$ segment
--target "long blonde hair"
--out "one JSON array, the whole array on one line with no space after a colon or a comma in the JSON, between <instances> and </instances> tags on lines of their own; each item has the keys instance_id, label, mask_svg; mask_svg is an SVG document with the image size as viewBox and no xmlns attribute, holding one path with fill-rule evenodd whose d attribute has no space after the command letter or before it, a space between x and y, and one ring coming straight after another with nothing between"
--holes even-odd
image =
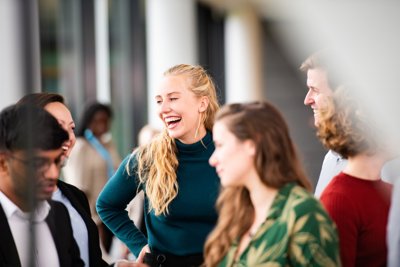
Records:
<instances>
[{"instance_id":1,"label":"long blonde hair","mask_svg":"<svg viewBox=\"0 0 400 267\"><path fill-rule=\"evenodd\" d=\"M270 187L278 189L289 183L294 182L310 191L311 185L304 172L297 155L295 147L290 137L288 128L284 119L278 110L270 104L266 102L254 102L246 104L233 104L225 106L217 113L216 121L223 120L227 127L239 140L244 141L249 139L254 141L257 149L254 162L257 173L263 183ZM255 211L250 198L250 193L244 186L238 187L227 187L223 189L218 198L217 203L217 209L219 213L219 218L216 226L207 239L205 246L205 265L208 267L213 267L217 265L226 254L234 241L245 233L250 227L254 219Z\"/></svg>"},{"instance_id":2,"label":"long blonde hair","mask_svg":"<svg viewBox=\"0 0 400 267\"><path fill-rule=\"evenodd\" d=\"M159 135L155 137L151 143L138 149L137 153L138 167L137 172L140 183L144 184L146 195L149 200L149 209L154 211L155 215L168 214L168 206L178 194L178 185L176 175L176 171L179 163L176 155L177 151L174 139L169 136L165 128ZM168 69L163 76L173 76L184 75L188 80L190 85L187 89L191 91L198 97L208 97L209 101L207 109L201 116L200 124L204 124L205 128L210 131L212 130L215 115L219 107L215 86L211 78L202 66L197 66L181 64Z\"/></svg>"}]
</instances>

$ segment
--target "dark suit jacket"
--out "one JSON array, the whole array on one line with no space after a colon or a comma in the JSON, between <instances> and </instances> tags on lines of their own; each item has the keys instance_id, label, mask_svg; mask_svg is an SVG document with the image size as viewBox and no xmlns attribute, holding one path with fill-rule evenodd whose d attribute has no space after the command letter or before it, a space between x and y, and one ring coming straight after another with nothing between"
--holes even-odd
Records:
<instances>
[{"instance_id":1,"label":"dark suit jacket","mask_svg":"<svg viewBox=\"0 0 400 267\"><path fill-rule=\"evenodd\" d=\"M46 223L48 224L50 231L53 237L58 254L59 261L61 267L73 267L84 266L84 262L80 258L79 249L73 237L70 219L68 212L64 205L58 202L52 201L50 199L49 203L51 207L50 211L46 219ZM1 235L0 248L0 267L20 267L21 265L16 246L4 211L0 204L0 231Z\"/></svg>"},{"instance_id":2,"label":"dark suit jacket","mask_svg":"<svg viewBox=\"0 0 400 267\"><path fill-rule=\"evenodd\" d=\"M93 267L104 266L108 266L108 264L102 259L102 255L99 242L99 235L97 227L91 217L91 213L89 204L86 196L83 191L72 185L59 180L58 183L58 187L65 197L70 201L72 205L77 211L79 213L85 224L88 232L89 250L89 265Z\"/></svg>"}]
</instances>

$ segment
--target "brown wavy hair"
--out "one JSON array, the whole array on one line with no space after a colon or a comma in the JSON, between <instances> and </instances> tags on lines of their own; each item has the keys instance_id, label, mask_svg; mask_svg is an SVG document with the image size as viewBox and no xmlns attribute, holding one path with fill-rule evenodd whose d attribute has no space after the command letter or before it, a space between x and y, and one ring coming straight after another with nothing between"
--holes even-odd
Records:
<instances>
[{"instance_id":1,"label":"brown wavy hair","mask_svg":"<svg viewBox=\"0 0 400 267\"><path fill-rule=\"evenodd\" d=\"M311 184L307 178L300 162L294 145L290 137L288 127L280 112L272 105L267 102L252 102L245 104L232 104L224 106L217 114L216 121L223 120L227 127L239 140L244 141L249 139L254 141L256 146L255 165L258 175L262 181L266 186L279 189L288 183L294 182L311 191ZM222 190L217 201L217 209L219 213L219 218L216 227L209 235L205 245L205 266L210 267L216 266L226 254L232 243L249 229L254 219L255 211L250 199L250 193L244 186L238 187L227 187Z\"/></svg>"},{"instance_id":2,"label":"brown wavy hair","mask_svg":"<svg viewBox=\"0 0 400 267\"><path fill-rule=\"evenodd\" d=\"M165 128L161 133L154 138L150 144L141 147L132 154L137 153L138 167L137 172L140 182L145 185L146 195L149 200L149 209L154 211L156 215L164 214L168 214L168 206L178 194L178 185L176 177L176 170L179 163L176 155L177 151L174 139L169 136ZM219 107L215 86L211 77L203 67L183 64L179 64L169 69L164 74L164 76L184 76L189 82L191 86L187 89L191 91L198 97L206 97L210 100L207 109L201 116L201 122L209 132L213 126L215 115Z\"/></svg>"},{"instance_id":3,"label":"brown wavy hair","mask_svg":"<svg viewBox=\"0 0 400 267\"><path fill-rule=\"evenodd\" d=\"M336 91L331 98L328 99L329 102L326 109L321 115L321 120L317 130L317 136L326 148L330 149L338 153L345 158L351 157L364 152L371 153L375 153L378 146L375 136L377 132L376 128L368 117L366 110L360 102L360 100L351 93L350 89L345 86L341 86Z\"/></svg>"}]
</instances>

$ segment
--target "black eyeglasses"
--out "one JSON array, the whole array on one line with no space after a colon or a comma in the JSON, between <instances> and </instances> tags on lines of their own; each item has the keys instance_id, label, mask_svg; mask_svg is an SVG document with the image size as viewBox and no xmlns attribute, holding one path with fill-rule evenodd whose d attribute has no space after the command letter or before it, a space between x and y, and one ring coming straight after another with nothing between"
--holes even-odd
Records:
<instances>
[{"instance_id":1,"label":"black eyeglasses","mask_svg":"<svg viewBox=\"0 0 400 267\"><path fill-rule=\"evenodd\" d=\"M13 159L18 161L26 165L32 164L32 166L36 172L42 173L48 171L52 164L55 164L58 169L60 169L64 166L66 161L66 157L64 155L60 155L60 156L53 160L47 159L49 158L37 157L33 157L30 162L30 160L22 159L18 157L15 157L12 153L8 153L8 156Z\"/></svg>"}]
</instances>

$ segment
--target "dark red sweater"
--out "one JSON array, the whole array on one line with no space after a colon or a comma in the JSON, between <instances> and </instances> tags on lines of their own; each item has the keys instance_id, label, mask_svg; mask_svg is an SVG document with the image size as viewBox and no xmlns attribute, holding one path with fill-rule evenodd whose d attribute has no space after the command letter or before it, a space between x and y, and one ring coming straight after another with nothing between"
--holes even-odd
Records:
<instances>
[{"instance_id":1,"label":"dark red sweater","mask_svg":"<svg viewBox=\"0 0 400 267\"><path fill-rule=\"evenodd\" d=\"M386 231L390 204L391 186L383 181L370 181L357 178L346 174L342 172L335 177L333 179L321 195L321 200L330 215L335 222L338 228L340 244L340 252L343 267L347 267L360 266L364 267L369 266L373 267L386 266L387 258Z\"/></svg>"}]
</instances>

